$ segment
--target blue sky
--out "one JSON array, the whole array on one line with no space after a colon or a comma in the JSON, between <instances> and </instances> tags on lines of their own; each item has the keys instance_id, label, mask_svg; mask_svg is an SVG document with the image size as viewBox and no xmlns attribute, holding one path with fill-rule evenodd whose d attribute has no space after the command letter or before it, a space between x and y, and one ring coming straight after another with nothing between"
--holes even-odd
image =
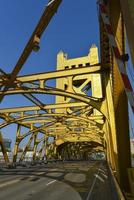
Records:
<instances>
[{"instance_id":1,"label":"blue sky","mask_svg":"<svg viewBox=\"0 0 134 200\"><path fill-rule=\"evenodd\" d=\"M32 53L28 59L20 73L20 75L36 73L43 72L56 69L56 55L61 49L68 54L69 57L77 57L87 55L89 50L90 46L95 43L99 48L99 29L97 15L96 0L86 0L82 1L74 0L63 0L63 1L57 13L50 23L41 40L41 50L37 53ZM6 0L1 0L0 13L0 26L1 24L0 33L0 66L5 72L10 73L15 65L21 53L33 31L48 1L46 0L16 0L12 1ZM3 101L0 106L0 108L6 107L17 106L21 106L23 101L23 105L27 105L27 101L23 97L19 98L20 96L15 97L11 96L9 97L5 97ZM3 129L4 136L14 139L15 135L15 127L13 126ZM50 101L48 98L47 100L48 104ZM31 105L30 101L28 105Z\"/></svg>"}]
</instances>

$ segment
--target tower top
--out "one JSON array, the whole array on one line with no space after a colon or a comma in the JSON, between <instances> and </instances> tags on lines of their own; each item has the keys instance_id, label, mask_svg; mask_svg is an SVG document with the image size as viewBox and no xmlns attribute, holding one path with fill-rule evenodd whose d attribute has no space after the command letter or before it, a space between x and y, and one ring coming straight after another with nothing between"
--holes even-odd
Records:
<instances>
[{"instance_id":1,"label":"tower top","mask_svg":"<svg viewBox=\"0 0 134 200\"><path fill-rule=\"evenodd\" d=\"M96 45L94 44L90 47L88 55L83 57L72 58L68 58L67 54L65 53L61 50L59 52L57 56L57 69L59 70L67 68L72 68L83 67L93 65L99 63L98 53L98 49Z\"/></svg>"}]
</instances>

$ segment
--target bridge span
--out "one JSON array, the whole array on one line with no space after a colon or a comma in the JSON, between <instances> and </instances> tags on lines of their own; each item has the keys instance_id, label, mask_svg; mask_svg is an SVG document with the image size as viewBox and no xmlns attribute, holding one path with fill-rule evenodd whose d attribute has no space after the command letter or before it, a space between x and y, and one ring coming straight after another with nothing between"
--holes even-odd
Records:
<instances>
[{"instance_id":1,"label":"bridge span","mask_svg":"<svg viewBox=\"0 0 134 200\"><path fill-rule=\"evenodd\" d=\"M36 199L45 200L57 200L61 199L68 200L68 199L73 200L108 200L106 199L113 200L113 199L118 200L119 198L117 189L114 184L114 180L113 180L107 165L105 161L52 161L47 164L41 163L31 165L27 163L26 166L19 166L14 169L10 169L4 168L0 172L1 179L0 180L0 199L9 200L7 199L16 200L38 200Z\"/></svg>"},{"instance_id":2,"label":"bridge span","mask_svg":"<svg viewBox=\"0 0 134 200\"><path fill-rule=\"evenodd\" d=\"M53 17L61 9L63 14L65 8L59 5L65 5L63 0L49 0L46 5L42 15L30 38L12 71L8 72L4 69L0 69L0 101L4 106L0 108L0 149L4 163L0 164L0 200L22 200L36 199L55 200L114 200L118 199L125 200L130 200L134 199L134 169L132 164L132 160L134 156L131 152L130 145L130 128L134 120L134 96L133 67L130 74L128 65L129 57L134 63L134 53L133 36L134 24L133 22L134 10L130 8L133 3L128 0L96 0L96 9L98 17L100 36L100 54L96 45L92 44L86 56L71 58L61 49L57 55L57 63L54 71L49 71L27 74L19 74L25 63L32 52L39 52L41 40L44 33L47 34L46 30ZM14 126L14 138L12 152L10 152L10 148L6 146L9 141L3 133L5 128ZM6 97L10 103L11 96L14 96L14 106L6 106L3 103ZM59 14L53 23L57 23L56 19L63 15ZM19 102L21 102L20 106L15 105Z\"/></svg>"}]
</instances>

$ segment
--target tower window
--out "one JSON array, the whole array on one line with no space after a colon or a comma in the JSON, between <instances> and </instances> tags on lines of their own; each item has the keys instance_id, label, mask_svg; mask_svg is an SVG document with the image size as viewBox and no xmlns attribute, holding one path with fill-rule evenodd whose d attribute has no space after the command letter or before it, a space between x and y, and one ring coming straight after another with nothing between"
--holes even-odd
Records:
<instances>
[{"instance_id":1,"label":"tower window","mask_svg":"<svg viewBox=\"0 0 134 200\"><path fill-rule=\"evenodd\" d=\"M86 66L90 66L90 63L86 63Z\"/></svg>"},{"instance_id":2,"label":"tower window","mask_svg":"<svg viewBox=\"0 0 134 200\"><path fill-rule=\"evenodd\" d=\"M64 86L65 92L67 90L68 86L66 83Z\"/></svg>"},{"instance_id":3,"label":"tower window","mask_svg":"<svg viewBox=\"0 0 134 200\"><path fill-rule=\"evenodd\" d=\"M75 68L76 68L76 65L73 65L70 67Z\"/></svg>"}]
</instances>

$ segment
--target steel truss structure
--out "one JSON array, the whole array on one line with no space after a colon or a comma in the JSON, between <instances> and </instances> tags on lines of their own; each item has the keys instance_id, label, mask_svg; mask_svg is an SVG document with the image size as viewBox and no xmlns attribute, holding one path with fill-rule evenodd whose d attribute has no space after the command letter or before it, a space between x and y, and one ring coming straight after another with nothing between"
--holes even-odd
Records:
<instances>
[{"instance_id":1,"label":"steel truss structure","mask_svg":"<svg viewBox=\"0 0 134 200\"><path fill-rule=\"evenodd\" d=\"M118 39L120 55L120 60L126 55L124 45L125 41L124 30L124 20L121 9L120 0L98 1L99 12L100 32L101 62L99 63L97 46L93 45L90 49L88 56L80 58L68 59L66 54L60 51L57 57L57 70L55 71L41 73L22 76L17 76L26 60L32 51L38 51L41 37L46 28L62 1L60 0L50 0L37 26L11 74L7 74L2 70L0 70L0 98L1 102L5 95L13 95L20 94L32 102L34 106L26 106L10 108L4 108L0 109L0 116L1 120L0 129L13 124L17 125L15 145L13 151L13 158L12 162L20 162L24 160L28 151L32 149L32 160L38 160L46 158L65 159L88 159L93 152L105 152L109 164L116 175L121 187L125 191L130 192L127 170L131 167L130 144L128 118L128 104L126 94L123 86L127 87L122 80L119 69L120 65L113 49L113 45L110 42L109 33L112 27L112 37ZM40 94L45 95L54 95L56 99L56 104L46 104L40 98ZM0 143L6 163L10 162L5 148L1 133L0 138ZM52 79L56 79L56 87L51 87L47 82ZM25 148L20 150L20 145L25 139ZM106 25L107 20L110 24L110 30ZM134 102L130 101L132 108ZM18 154L22 153L18 159ZM125 17L126 20L126 12Z\"/></svg>"}]
</instances>

